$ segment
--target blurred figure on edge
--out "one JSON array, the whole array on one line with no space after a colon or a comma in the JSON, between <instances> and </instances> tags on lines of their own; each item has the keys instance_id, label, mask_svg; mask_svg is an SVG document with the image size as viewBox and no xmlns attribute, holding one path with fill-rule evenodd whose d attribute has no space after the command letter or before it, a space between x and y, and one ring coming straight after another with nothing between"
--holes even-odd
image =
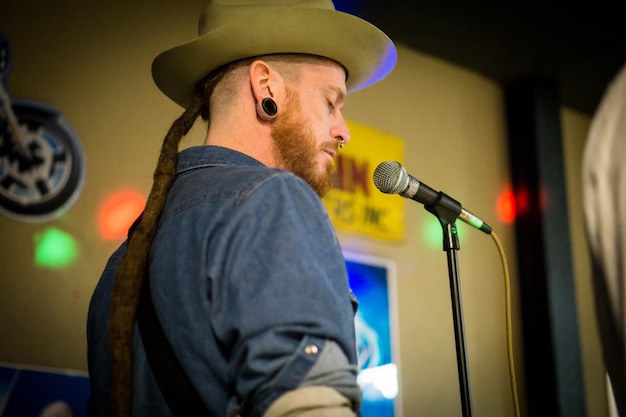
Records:
<instances>
[{"instance_id":1,"label":"blurred figure on edge","mask_svg":"<svg viewBox=\"0 0 626 417\"><path fill-rule=\"evenodd\" d=\"M596 308L604 361L620 415L626 415L626 262L626 66L624 66L608 87L598 109L593 117L585 149L583 163L583 191L585 222L592 263L592 275Z\"/></svg>"}]
</instances>

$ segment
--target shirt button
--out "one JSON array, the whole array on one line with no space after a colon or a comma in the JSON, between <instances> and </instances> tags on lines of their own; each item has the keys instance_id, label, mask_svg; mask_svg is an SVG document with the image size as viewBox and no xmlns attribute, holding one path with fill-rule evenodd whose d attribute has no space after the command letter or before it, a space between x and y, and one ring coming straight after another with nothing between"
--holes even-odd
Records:
<instances>
[{"instance_id":1,"label":"shirt button","mask_svg":"<svg viewBox=\"0 0 626 417\"><path fill-rule=\"evenodd\" d=\"M305 353L308 355L314 355L318 353L319 349L316 345L312 344L305 347Z\"/></svg>"}]
</instances>

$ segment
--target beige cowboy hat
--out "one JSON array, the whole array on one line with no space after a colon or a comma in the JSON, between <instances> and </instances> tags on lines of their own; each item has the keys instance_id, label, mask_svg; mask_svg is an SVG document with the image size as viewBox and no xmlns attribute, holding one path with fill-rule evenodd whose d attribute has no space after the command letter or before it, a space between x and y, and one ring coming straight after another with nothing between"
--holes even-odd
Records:
<instances>
[{"instance_id":1,"label":"beige cowboy hat","mask_svg":"<svg viewBox=\"0 0 626 417\"><path fill-rule=\"evenodd\" d=\"M156 57L152 66L153 79L162 92L181 106L186 107L190 102L195 84L215 69L223 65L249 57L280 53L302 53L325 57L340 63L347 71L347 90L354 91L368 86L386 77L395 65L397 55L393 42L380 30L368 22L355 16L335 10L332 0L211 0L201 15L199 22L199 38L165 51Z\"/></svg>"}]
</instances>

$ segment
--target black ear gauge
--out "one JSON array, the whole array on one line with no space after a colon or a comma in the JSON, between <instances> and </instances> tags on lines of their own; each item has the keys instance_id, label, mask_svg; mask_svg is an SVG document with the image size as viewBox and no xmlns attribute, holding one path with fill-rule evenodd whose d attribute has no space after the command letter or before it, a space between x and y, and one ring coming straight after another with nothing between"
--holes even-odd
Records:
<instances>
[{"instance_id":1,"label":"black ear gauge","mask_svg":"<svg viewBox=\"0 0 626 417\"><path fill-rule=\"evenodd\" d=\"M277 114L278 109L276 102L271 98L267 97L262 100L260 104L257 102L257 113L260 118L265 121L272 120Z\"/></svg>"}]
</instances>

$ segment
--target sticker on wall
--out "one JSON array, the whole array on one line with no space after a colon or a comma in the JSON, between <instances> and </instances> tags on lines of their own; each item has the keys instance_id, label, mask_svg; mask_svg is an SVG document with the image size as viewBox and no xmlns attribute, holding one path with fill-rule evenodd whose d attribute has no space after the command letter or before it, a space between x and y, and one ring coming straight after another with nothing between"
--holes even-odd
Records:
<instances>
[{"instance_id":1,"label":"sticker on wall","mask_svg":"<svg viewBox=\"0 0 626 417\"><path fill-rule=\"evenodd\" d=\"M353 139L336 157L336 169L333 180L333 187L324 198L323 202L327 209L330 219L337 230L350 232L383 240L401 242L404 238L404 198L390 198L377 190L372 180L372 176L376 166L386 160L394 160L402 163L404 156L404 145L401 138L377 130L371 127L346 120Z\"/></svg>"},{"instance_id":2,"label":"sticker on wall","mask_svg":"<svg viewBox=\"0 0 626 417\"><path fill-rule=\"evenodd\" d=\"M12 98L9 94L6 81L11 68L10 46L8 41L0 35L0 212L15 220L35 222L48 220L60 216L76 201L82 189L85 178L85 159L82 147L75 133L58 110L41 102Z\"/></svg>"}]
</instances>

